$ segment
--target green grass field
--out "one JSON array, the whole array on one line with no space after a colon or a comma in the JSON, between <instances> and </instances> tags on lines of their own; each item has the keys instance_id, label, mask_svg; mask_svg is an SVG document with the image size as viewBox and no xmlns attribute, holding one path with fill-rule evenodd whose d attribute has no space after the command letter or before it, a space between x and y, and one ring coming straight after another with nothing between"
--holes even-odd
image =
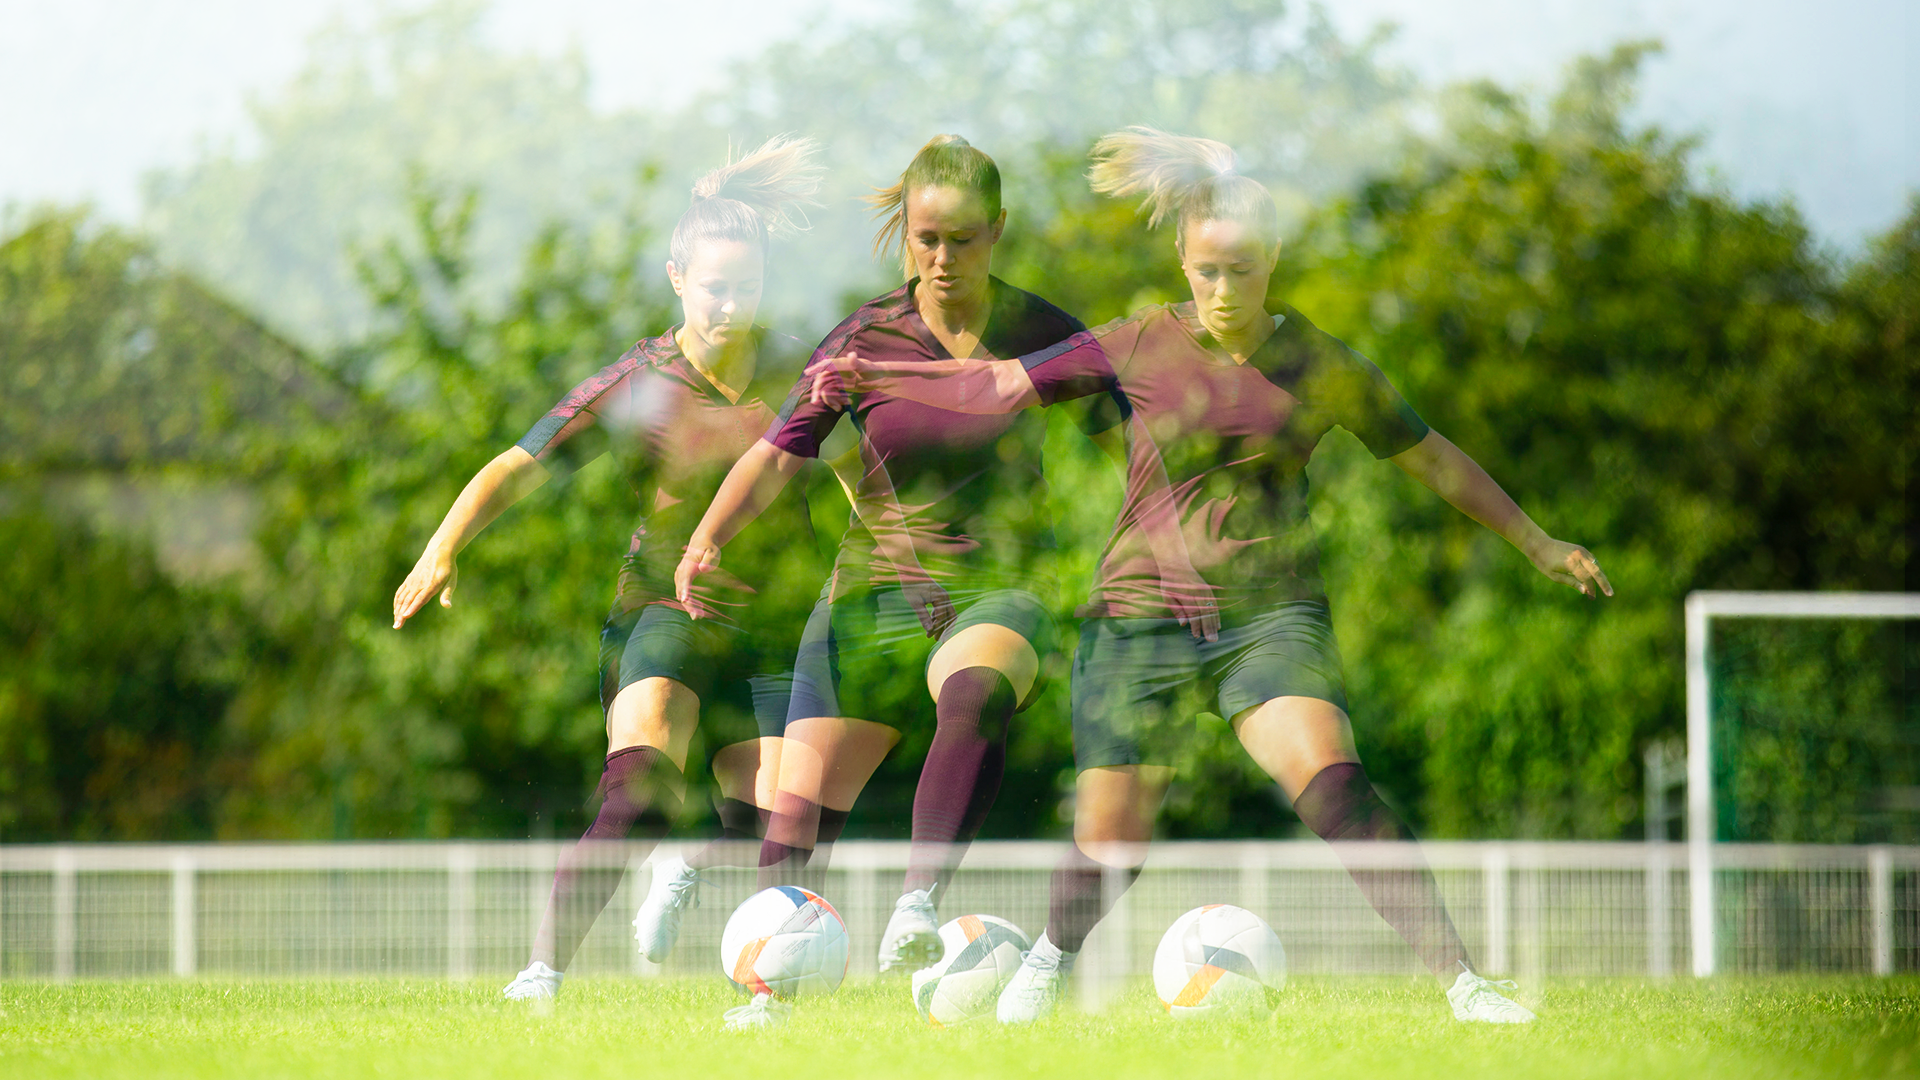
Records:
<instances>
[{"instance_id":1,"label":"green grass field","mask_svg":"<svg viewBox=\"0 0 1920 1080\"><path fill-rule=\"evenodd\" d=\"M914 1014L903 982L851 984L835 997L804 1003L786 1029L761 1034L723 1032L719 1013L739 1001L719 980L580 980L548 1007L499 1001L497 979L461 983L433 980L0 983L0 1075L8 1077L173 1077L636 1078L822 1077L826 1080L1008 1076L1077 1078L1164 1077L1464 1077L1635 1078L1920 1076L1920 979L1780 977L1655 984L1641 980L1559 980L1521 998L1543 1015L1532 1027L1494 1029L1456 1024L1432 985L1403 979L1303 978L1291 983L1274 1018L1196 1024L1167 1019L1142 984L1098 1016L1071 1012L1031 1028L930 1029Z\"/></svg>"}]
</instances>

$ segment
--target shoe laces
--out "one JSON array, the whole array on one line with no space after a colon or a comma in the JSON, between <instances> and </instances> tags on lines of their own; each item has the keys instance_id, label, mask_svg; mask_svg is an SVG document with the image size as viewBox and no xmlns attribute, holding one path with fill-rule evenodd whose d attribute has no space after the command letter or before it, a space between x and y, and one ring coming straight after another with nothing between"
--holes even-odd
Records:
<instances>
[{"instance_id":1,"label":"shoe laces","mask_svg":"<svg viewBox=\"0 0 1920 1080\"><path fill-rule=\"evenodd\" d=\"M1056 974L1061 970L1064 956L1045 956L1036 951L1030 950L1021 953L1022 965L1032 967L1044 974Z\"/></svg>"},{"instance_id":2,"label":"shoe laces","mask_svg":"<svg viewBox=\"0 0 1920 1080\"><path fill-rule=\"evenodd\" d=\"M686 876L673 878L666 883L666 887L671 896L674 907L689 905L699 907L699 893L697 887L702 883L698 871L690 871Z\"/></svg>"}]
</instances>

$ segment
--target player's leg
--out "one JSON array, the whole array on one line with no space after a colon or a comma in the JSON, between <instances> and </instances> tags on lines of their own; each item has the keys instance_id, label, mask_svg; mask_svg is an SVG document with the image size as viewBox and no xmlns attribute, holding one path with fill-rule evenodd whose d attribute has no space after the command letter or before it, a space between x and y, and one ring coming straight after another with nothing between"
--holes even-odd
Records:
<instances>
[{"instance_id":1,"label":"player's leg","mask_svg":"<svg viewBox=\"0 0 1920 1080\"><path fill-rule=\"evenodd\" d=\"M1253 759L1279 783L1304 823L1319 836L1336 843L1351 877L1378 913L1404 938L1447 991L1460 1019L1517 1022L1532 1020L1532 1015L1496 992L1491 985L1472 971L1471 960L1452 923L1432 873L1417 854L1406 868L1383 870L1353 856L1352 842L1410 840L1415 838L1403 819L1379 797L1359 761L1347 712L1337 704L1319 697L1285 696L1271 699L1233 715L1234 730Z\"/></svg>"},{"instance_id":2,"label":"player's leg","mask_svg":"<svg viewBox=\"0 0 1920 1080\"><path fill-rule=\"evenodd\" d=\"M1174 620L1101 618L1085 622L1074 655L1071 690L1076 782L1073 844L1057 866L1050 883L1048 924L999 999L997 1014L1003 1023L1032 1023L1051 1012L1087 935L1137 876L1173 771L1163 763L1185 724L1177 721L1193 715L1196 696L1212 687L1204 678L1202 646Z\"/></svg>"},{"instance_id":3,"label":"player's leg","mask_svg":"<svg viewBox=\"0 0 1920 1080\"><path fill-rule=\"evenodd\" d=\"M963 608L953 627L928 660L927 683L937 725L915 790L909 863L895 908L882 937L878 961L880 971L913 970L941 958L935 902L983 824L1003 780L1008 727L1014 714L1031 701L1038 687L1041 653L1052 639L1051 617L1038 597L1009 589L981 595Z\"/></svg>"},{"instance_id":4,"label":"player's leg","mask_svg":"<svg viewBox=\"0 0 1920 1080\"><path fill-rule=\"evenodd\" d=\"M754 866L777 782L781 738L774 736L732 742L714 753L709 767L718 793L717 811L721 826L720 836L690 855L653 859L649 889L633 920L636 945L644 959L662 964L672 952L685 912L698 905L702 871L719 865Z\"/></svg>"},{"instance_id":5,"label":"player's leg","mask_svg":"<svg viewBox=\"0 0 1920 1080\"><path fill-rule=\"evenodd\" d=\"M809 866L816 848L836 841L862 789L901 737L897 731L886 725L851 717L819 716L801 718L787 725L766 837L759 851L763 887L771 886Z\"/></svg>"},{"instance_id":6,"label":"player's leg","mask_svg":"<svg viewBox=\"0 0 1920 1080\"><path fill-rule=\"evenodd\" d=\"M1076 777L1074 845L1056 867L1051 880L1047 926L1000 997L996 1012L1001 1023L1028 1023L1051 1013L1088 934L1138 875L1145 860L1154 825L1174 771L1167 766L1130 764L1086 768Z\"/></svg>"},{"instance_id":7,"label":"player's leg","mask_svg":"<svg viewBox=\"0 0 1920 1080\"><path fill-rule=\"evenodd\" d=\"M595 818L577 844L560 858L548 904L535 937L528 968L506 989L508 997L551 997L579 945L622 879L634 837L657 843L676 816L685 793L684 767L701 706L698 694L680 679L694 650L695 630L684 614L657 604L610 619L602 634L602 699L606 709L609 750L595 795L601 799Z\"/></svg>"},{"instance_id":8,"label":"player's leg","mask_svg":"<svg viewBox=\"0 0 1920 1080\"><path fill-rule=\"evenodd\" d=\"M689 688L673 680L655 677L635 683L621 691L609 713L609 753L597 793L602 800L596 816L578 843L560 858L549 900L534 942L528 972L538 973L541 967L554 974L546 993L516 993L510 985L507 996L550 996L588 931L620 884L635 838L657 842L667 832L684 796L684 768L688 744L698 716L699 699Z\"/></svg>"},{"instance_id":9,"label":"player's leg","mask_svg":"<svg viewBox=\"0 0 1920 1080\"><path fill-rule=\"evenodd\" d=\"M880 704L863 694L864 685L922 657L928 645L919 621L896 590L865 590L835 598L823 595L810 614L794 659L777 784L759 860L763 887L782 882L808 866L818 846L836 840L859 793L901 736L892 726L861 718Z\"/></svg>"}]
</instances>

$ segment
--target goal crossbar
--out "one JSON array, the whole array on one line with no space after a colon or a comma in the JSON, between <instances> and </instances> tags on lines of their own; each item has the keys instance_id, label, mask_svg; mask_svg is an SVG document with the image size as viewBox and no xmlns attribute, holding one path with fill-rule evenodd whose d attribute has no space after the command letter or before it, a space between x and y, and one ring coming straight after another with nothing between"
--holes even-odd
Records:
<instances>
[{"instance_id":1,"label":"goal crossbar","mask_svg":"<svg viewBox=\"0 0 1920 1080\"><path fill-rule=\"evenodd\" d=\"M1717 825L1712 786L1711 709L1708 650L1710 622L1717 618L1899 619L1920 617L1920 593L1712 591L1694 591L1685 600L1687 719L1687 830L1689 863L1692 966L1695 976L1710 976L1716 969L1716 903L1714 883Z\"/></svg>"}]
</instances>

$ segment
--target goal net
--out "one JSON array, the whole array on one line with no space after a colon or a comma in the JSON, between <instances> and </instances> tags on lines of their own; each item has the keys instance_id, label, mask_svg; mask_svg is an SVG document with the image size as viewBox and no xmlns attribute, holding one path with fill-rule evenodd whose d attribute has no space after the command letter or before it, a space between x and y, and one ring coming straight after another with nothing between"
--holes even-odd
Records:
<instances>
[{"instance_id":1,"label":"goal net","mask_svg":"<svg viewBox=\"0 0 1920 1080\"><path fill-rule=\"evenodd\" d=\"M1747 894L1768 888L1764 871L1729 871L1723 844L1920 844L1920 628L1920 594L1697 592L1688 597L1688 814L1694 971L1706 975L1721 966L1749 967L1716 946L1751 905ZM1841 961L1794 955L1794 967L1841 966ZM1782 924L1770 936L1791 938L1795 927ZM1863 879L1861 888L1889 888L1890 884Z\"/></svg>"}]
</instances>

